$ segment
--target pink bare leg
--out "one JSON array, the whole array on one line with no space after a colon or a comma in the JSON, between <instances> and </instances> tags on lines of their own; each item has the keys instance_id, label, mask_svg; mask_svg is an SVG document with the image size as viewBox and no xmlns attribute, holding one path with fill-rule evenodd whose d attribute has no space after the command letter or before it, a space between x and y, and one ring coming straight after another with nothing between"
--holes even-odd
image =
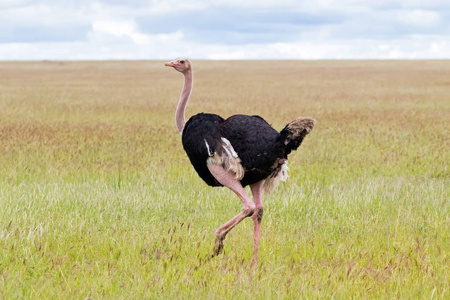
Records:
<instances>
[{"instance_id":1,"label":"pink bare leg","mask_svg":"<svg viewBox=\"0 0 450 300\"><path fill-rule=\"evenodd\" d=\"M262 192L263 185L264 181L261 181L254 184L250 185L252 192L254 200L255 206L255 210L251 218L254 223L254 238L253 251L253 255L251 263L252 266L256 266L258 262L258 254L260 235L261 227L261 223L263 215Z\"/></svg>"},{"instance_id":2,"label":"pink bare leg","mask_svg":"<svg viewBox=\"0 0 450 300\"><path fill-rule=\"evenodd\" d=\"M243 203L243 207L240 213L235 216L230 220L218 228L215 233L216 237L216 241L214 249L212 256L215 256L221 253L223 249L223 242L228 232L232 229L244 219L254 214L255 209L255 205L247 194L239 181L235 179L234 174L227 171L220 166L212 164L208 164L208 168L211 173L221 184L235 192L236 194Z\"/></svg>"}]
</instances>

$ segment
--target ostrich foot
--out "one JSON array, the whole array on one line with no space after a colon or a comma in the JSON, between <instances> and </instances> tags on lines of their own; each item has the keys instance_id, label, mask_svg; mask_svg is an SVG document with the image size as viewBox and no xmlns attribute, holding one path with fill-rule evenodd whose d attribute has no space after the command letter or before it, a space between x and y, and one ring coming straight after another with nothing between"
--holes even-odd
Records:
<instances>
[{"instance_id":1,"label":"ostrich foot","mask_svg":"<svg viewBox=\"0 0 450 300\"><path fill-rule=\"evenodd\" d=\"M211 258L217 256L223 252L224 245L223 244L223 238L221 238L217 237L213 251Z\"/></svg>"}]
</instances>

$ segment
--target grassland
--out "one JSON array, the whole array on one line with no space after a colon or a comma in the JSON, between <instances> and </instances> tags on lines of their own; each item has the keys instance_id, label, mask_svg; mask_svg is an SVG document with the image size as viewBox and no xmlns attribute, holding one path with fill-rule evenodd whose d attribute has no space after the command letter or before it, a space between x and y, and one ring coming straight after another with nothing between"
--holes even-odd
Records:
<instances>
[{"instance_id":1,"label":"grassland","mask_svg":"<svg viewBox=\"0 0 450 300\"><path fill-rule=\"evenodd\" d=\"M158 62L0 62L0 298L7 299L85 299L214 299L383 298L450 299L450 133L450 61L303 61L195 62L194 90L187 111L188 116L202 111L218 113L225 117L238 113L261 115L278 129L297 116L312 116L319 122L299 150L290 155L290 178L270 198L266 198L258 269L249 268L252 251L252 221L246 220L231 232L225 242L225 254L211 260L203 260L212 251L215 229L240 210L240 203L230 191L206 186L196 175L183 151L174 123L174 113L182 83L182 76Z\"/></svg>"}]
</instances>

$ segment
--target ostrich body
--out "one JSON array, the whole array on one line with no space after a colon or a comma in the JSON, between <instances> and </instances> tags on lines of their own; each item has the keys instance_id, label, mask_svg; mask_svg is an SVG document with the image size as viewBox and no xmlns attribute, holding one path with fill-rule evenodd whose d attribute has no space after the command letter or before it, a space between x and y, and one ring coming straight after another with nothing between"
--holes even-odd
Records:
<instances>
[{"instance_id":1,"label":"ostrich body","mask_svg":"<svg viewBox=\"0 0 450 300\"><path fill-rule=\"evenodd\" d=\"M263 189L270 194L276 187L279 181L284 181L287 177L287 155L298 148L307 134L313 129L315 122L312 118L299 118L287 124L285 128L279 133L274 129L260 116L234 115L226 119L214 114L200 113L193 116L186 122L184 117L186 105L192 89L193 79L191 64L188 59L178 59L165 64L184 74L185 79L176 113L176 122L177 128L182 137L182 144L193 166L200 177L210 186L224 186L232 190L239 198L243 205L242 211L215 231L216 241L213 256L220 254L223 249L223 241L230 230L247 217L251 217L254 223L254 239L252 264L257 264L261 224L263 213L262 195ZM254 200L253 202L243 188L250 185Z\"/></svg>"}]
</instances>

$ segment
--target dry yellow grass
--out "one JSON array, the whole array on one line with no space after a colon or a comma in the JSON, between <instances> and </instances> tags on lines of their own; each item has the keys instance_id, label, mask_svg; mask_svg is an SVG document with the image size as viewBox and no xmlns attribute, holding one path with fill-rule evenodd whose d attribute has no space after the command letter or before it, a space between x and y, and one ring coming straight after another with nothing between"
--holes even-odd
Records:
<instances>
[{"instance_id":1,"label":"dry yellow grass","mask_svg":"<svg viewBox=\"0 0 450 300\"><path fill-rule=\"evenodd\" d=\"M322 157L310 158L321 167L327 163L338 164L342 168L356 168L359 174L368 170L389 172L393 169L385 164L402 164L404 172L411 172L422 163L428 166L421 171L433 176L449 176L447 167L449 142L447 126L449 115L450 63L446 61L313 61L309 62L293 61L210 62L195 62L195 87L187 112L187 116L203 111L217 113L225 117L237 113L261 115L277 128L299 116L312 116L319 121L311 142L314 152ZM3 166L9 166L8 161L17 160L17 154L26 151L36 154L37 163L45 163L55 173L73 176L69 169L78 168L89 170L94 167L105 173L120 167L138 174L152 166L159 170L159 164L184 162L178 135L173 129L173 116L182 80L178 75L164 68L161 62L6 62L1 64L1 89L0 116Z\"/></svg>"}]
</instances>

